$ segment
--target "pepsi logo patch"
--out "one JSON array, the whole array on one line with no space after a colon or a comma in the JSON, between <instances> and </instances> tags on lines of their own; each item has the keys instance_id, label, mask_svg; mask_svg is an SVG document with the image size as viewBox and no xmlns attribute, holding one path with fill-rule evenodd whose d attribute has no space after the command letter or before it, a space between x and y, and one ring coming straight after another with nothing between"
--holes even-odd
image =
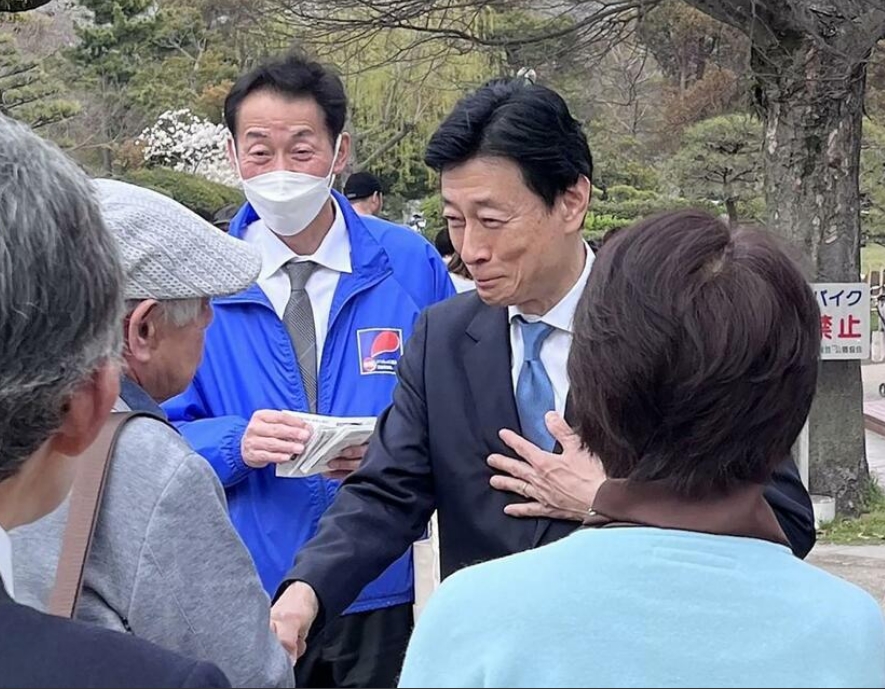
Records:
<instances>
[{"instance_id":1,"label":"pepsi logo patch","mask_svg":"<svg viewBox=\"0 0 885 689\"><path fill-rule=\"evenodd\" d=\"M370 328L356 331L361 375L384 374L395 375L398 362L403 352L403 337L401 329L387 328Z\"/></svg>"}]
</instances>

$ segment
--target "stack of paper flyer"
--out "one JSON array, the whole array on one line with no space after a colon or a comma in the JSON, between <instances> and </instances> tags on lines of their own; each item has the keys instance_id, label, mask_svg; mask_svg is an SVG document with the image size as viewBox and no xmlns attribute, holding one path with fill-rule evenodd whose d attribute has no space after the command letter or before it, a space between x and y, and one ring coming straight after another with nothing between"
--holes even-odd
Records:
<instances>
[{"instance_id":1,"label":"stack of paper flyer","mask_svg":"<svg viewBox=\"0 0 885 689\"><path fill-rule=\"evenodd\" d=\"M277 465L276 474L279 477L301 478L330 471L327 464L333 459L338 458L345 449L365 444L374 432L376 417L333 417L297 412L286 412L306 422L311 430L311 437L307 442L303 453L297 456L293 456L291 461Z\"/></svg>"}]
</instances>

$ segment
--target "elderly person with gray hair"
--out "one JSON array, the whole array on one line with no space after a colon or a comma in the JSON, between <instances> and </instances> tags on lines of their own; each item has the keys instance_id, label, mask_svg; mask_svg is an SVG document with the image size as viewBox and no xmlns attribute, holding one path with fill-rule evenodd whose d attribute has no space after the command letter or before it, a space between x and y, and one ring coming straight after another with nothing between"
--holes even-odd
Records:
<instances>
[{"instance_id":1,"label":"elderly person with gray hair","mask_svg":"<svg viewBox=\"0 0 885 689\"><path fill-rule=\"evenodd\" d=\"M245 547L230 522L222 488L211 466L193 451L165 419L158 404L188 387L202 358L204 333L212 318L209 298L240 292L257 277L261 259L249 245L229 237L176 202L160 194L117 181L99 180L96 184L103 215L117 241L124 262L126 314L123 320L125 372L115 410L148 412L159 418L135 418L126 424L115 448L84 578L84 591L76 614L79 619L148 639L169 649L214 662L226 672L235 686L291 686L294 682L292 663L269 627L269 601ZM43 607L50 595L68 513L67 503L50 516L14 534L20 600Z\"/></svg>"},{"instance_id":2,"label":"elderly person with gray hair","mask_svg":"<svg viewBox=\"0 0 885 689\"><path fill-rule=\"evenodd\" d=\"M20 125L0 115L0 580L0 681L4 686L103 687L186 687L229 686L217 668L183 658L143 640L41 613L13 599L29 588L28 576L14 582L9 530L28 524L55 510L68 492L82 454L94 441L105 422L119 390L120 319L122 314L122 271L114 242L103 221L88 178L56 148ZM24 573L31 564L20 556L15 561Z\"/></svg>"}]
</instances>

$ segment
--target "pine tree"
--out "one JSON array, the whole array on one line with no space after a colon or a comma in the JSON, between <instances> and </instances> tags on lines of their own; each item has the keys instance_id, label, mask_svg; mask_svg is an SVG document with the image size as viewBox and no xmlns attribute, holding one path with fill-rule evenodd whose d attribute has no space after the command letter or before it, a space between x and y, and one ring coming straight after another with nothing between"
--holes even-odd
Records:
<instances>
[{"instance_id":1,"label":"pine tree","mask_svg":"<svg viewBox=\"0 0 885 689\"><path fill-rule=\"evenodd\" d=\"M131 120L133 99L128 86L141 67L152 60L151 40L158 30L158 19L152 0L81 0L79 5L93 14L90 21L84 21L77 28L78 44L68 52L68 57L77 74L79 87L98 98L98 106L93 113L95 130L101 143L102 167L109 172L113 170L114 146L135 133L145 123Z\"/></svg>"},{"instance_id":2,"label":"pine tree","mask_svg":"<svg viewBox=\"0 0 885 689\"><path fill-rule=\"evenodd\" d=\"M78 103L59 97L62 89L60 82L47 76L39 61L27 59L20 53L12 36L7 34L0 34L0 113L23 121L35 128L57 123L76 115L80 109Z\"/></svg>"}]
</instances>

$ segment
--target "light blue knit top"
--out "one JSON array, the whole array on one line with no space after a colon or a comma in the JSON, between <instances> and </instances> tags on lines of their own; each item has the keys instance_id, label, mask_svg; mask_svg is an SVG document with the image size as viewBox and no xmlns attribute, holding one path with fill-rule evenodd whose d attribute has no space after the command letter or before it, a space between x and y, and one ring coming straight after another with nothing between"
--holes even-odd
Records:
<instances>
[{"instance_id":1,"label":"light blue knit top","mask_svg":"<svg viewBox=\"0 0 885 689\"><path fill-rule=\"evenodd\" d=\"M445 582L428 605L411 642L401 680L401 687L870 687L885 687L885 626L879 606L866 592L795 558L787 548L761 540L641 527L582 530L556 544L462 571Z\"/></svg>"}]
</instances>

